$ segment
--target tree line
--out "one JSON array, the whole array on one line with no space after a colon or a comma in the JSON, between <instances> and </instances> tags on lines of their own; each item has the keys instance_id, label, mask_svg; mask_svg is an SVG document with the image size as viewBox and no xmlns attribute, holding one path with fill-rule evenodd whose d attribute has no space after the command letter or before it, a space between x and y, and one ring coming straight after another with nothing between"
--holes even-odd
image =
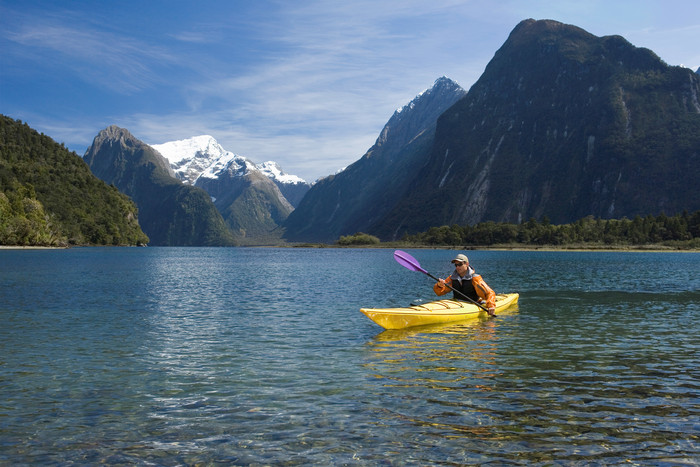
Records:
<instances>
[{"instance_id":1,"label":"tree line","mask_svg":"<svg viewBox=\"0 0 700 467\"><path fill-rule=\"evenodd\" d=\"M481 246L514 244L563 246L568 245L590 245L594 244L609 246L640 245L663 245L679 248L700 248L700 210L690 214L686 212L672 216L663 214L657 215L637 216L632 219L603 219L590 216L578 220L572 223L559 225L551 224L546 216L539 221L533 218L520 224L488 222L482 222L472 226L462 226L458 225L433 227L424 232L411 235L405 235L401 241L411 244L424 245L468 245Z\"/></svg>"}]
</instances>

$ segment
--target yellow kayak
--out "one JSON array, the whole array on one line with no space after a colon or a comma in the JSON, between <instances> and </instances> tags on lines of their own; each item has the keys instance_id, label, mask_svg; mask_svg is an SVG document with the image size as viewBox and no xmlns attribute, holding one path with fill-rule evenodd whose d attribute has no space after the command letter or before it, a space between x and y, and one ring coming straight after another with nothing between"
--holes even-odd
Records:
<instances>
[{"instance_id":1,"label":"yellow kayak","mask_svg":"<svg viewBox=\"0 0 700 467\"><path fill-rule=\"evenodd\" d=\"M488 313L473 303L448 299L402 308L388 308L384 309L362 308L360 311L377 324L386 329L401 329L416 326L460 321L481 316L486 317ZM496 294L496 313L518 303L519 293Z\"/></svg>"}]
</instances>

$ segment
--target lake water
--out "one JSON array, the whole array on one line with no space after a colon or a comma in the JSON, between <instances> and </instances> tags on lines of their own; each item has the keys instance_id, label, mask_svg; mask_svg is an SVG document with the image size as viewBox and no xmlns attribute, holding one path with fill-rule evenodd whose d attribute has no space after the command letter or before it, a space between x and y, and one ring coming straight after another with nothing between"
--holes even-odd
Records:
<instances>
[{"instance_id":1,"label":"lake water","mask_svg":"<svg viewBox=\"0 0 700 467\"><path fill-rule=\"evenodd\" d=\"M497 292L520 292L520 306L490 318L445 327L384 332L358 311L363 306L403 306L416 299L432 299L431 279L396 264L390 249L166 248L78 248L66 250L0 251L0 464L69 465L123 464L158 465L231 464L399 465L472 464L544 465L563 464L699 465L700 451L700 253L659 253L467 251L473 266ZM446 276L454 252L444 250L408 250L432 275Z\"/></svg>"}]
</instances>

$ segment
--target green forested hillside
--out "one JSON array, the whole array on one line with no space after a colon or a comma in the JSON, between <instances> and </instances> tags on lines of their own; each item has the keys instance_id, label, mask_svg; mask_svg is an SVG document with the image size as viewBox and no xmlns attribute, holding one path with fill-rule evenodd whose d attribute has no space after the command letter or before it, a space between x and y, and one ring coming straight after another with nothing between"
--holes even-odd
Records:
<instances>
[{"instance_id":1,"label":"green forested hillside","mask_svg":"<svg viewBox=\"0 0 700 467\"><path fill-rule=\"evenodd\" d=\"M0 245L25 245L48 246L73 245L132 245L148 243L148 238L138 226L136 205L127 197L123 195L113 186L109 186L94 176L81 158L47 136L40 134L22 122L0 115Z\"/></svg>"}]
</instances>

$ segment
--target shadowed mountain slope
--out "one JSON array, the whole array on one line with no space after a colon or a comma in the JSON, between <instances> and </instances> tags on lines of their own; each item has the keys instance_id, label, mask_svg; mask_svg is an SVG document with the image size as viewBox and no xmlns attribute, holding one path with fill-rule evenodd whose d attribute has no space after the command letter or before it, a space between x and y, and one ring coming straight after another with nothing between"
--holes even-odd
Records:
<instances>
[{"instance_id":1,"label":"shadowed mountain slope","mask_svg":"<svg viewBox=\"0 0 700 467\"><path fill-rule=\"evenodd\" d=\"M94 174L108 183L112 184L135 201L139 209L139 221L143 229L148 234L151 245L186 246L219 246L234 245L234 239L208 195L204 190L184 184L175 179L166 159L148 145L135 138L126 130L113 125L98 134L84 156L85 160Z\"/></svg>"}]
</instances>

